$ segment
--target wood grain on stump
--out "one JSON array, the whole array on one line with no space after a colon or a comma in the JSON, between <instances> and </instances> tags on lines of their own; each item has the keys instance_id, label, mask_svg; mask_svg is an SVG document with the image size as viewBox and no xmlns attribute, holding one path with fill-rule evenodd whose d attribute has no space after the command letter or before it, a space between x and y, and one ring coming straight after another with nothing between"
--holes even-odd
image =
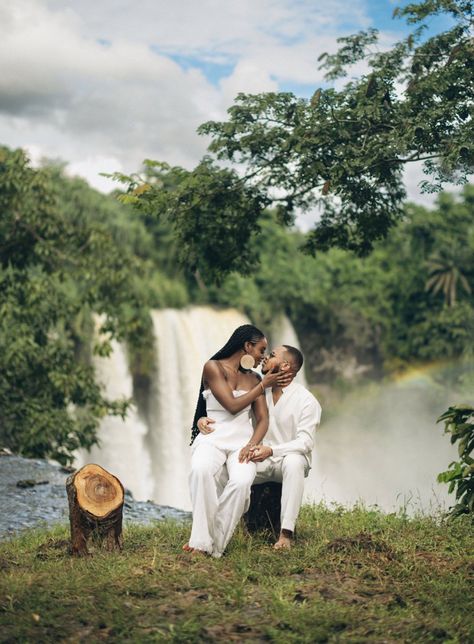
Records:
<instances>
[{"instance_id":1,"label":"wood grain on stump","mask_svg":"<svg viewBox=\"0 0 474 644\"><path fill-rule=\"evenodd\" d=\"M280 532L281 496L282 484L277 482L267 482L251 486L251 496L249 509L244 516L244 521L250 533L262 530L270 530L277 539Z\"/></svg>"},{"instance_id":2,"label":"wood grain on stump","mask_svg":"<svg viewBox=\"0 0 474 644\"><path fill-rule=\"evenodd\" d=\"M105 542L107 549L111 550L121 548L122 542L122 523L124 496L124 488L119 480L100 466L95 464L88 464L69 476L66 482L66 488L68 497L71 532L72 553L76 555L88 555L87 540L91 535L99 542Z\"/></svg>"}]
</instances>

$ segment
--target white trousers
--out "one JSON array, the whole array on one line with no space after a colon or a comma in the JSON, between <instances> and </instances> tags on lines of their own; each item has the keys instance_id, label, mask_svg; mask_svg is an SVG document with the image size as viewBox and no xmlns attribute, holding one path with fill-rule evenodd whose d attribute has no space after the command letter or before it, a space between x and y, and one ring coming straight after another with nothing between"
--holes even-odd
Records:
<instances>
[{"instance_id":1,"label":"white trousers","mask_svg":"<svg viewBox=\"0 0 474 644\"><path fill-rule=\"evenodd\" d=\"M250 501L250 489L255 477L256 463L240 463L238 459L240 450L228 450L219 448L209 443L201 442L194 448L191 459L191 470L189 481L193 515L193 521L189 543L190 547L207 552L219 558L224 551L242 515L247 511ZM224 464L228 467L228 481L218 497L218 478Z\"/></svg>"},{"instance_id":2,"label":"white trousers","mask_svg":"<svg viewBox=\"0 0 474 644\"><path fill-rule=\"evenodd\" d=\"M302 502L304 487L304 479L308 472L308 466L306 458L303 455L295 453L291 453L279 459L268 458L261 462L257 463L257 473L253 484L259 484L269 481L282 482L281 510L281 529L289 530L293 532Z\"/></svg>"}]
</instances>

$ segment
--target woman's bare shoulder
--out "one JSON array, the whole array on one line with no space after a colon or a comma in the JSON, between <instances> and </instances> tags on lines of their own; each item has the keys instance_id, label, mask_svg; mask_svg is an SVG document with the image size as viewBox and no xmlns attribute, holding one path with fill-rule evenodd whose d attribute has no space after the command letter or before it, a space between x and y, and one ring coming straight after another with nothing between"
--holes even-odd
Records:
<instances>
[{"instance_id":1,"label":"woman's bare shoulder","mask_svg":"<svg viewBox=\"0 0 474 644\"><path fill-rule=\"evenodd\" d=\"M209 375L211 376L222 372L217 361L213 359L209 360L204 364L203 371L204 376Z\"/></svg>"}]
</instances>

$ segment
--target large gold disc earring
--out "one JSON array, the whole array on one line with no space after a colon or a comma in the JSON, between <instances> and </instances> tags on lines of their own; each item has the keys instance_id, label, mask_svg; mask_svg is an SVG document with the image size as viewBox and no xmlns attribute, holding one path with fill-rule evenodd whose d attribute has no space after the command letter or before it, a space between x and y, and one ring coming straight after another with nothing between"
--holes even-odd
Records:
<instances>
[{"instance_id":1,"label":"large gold disc earring","mask_svg":"<svg viewBox=\"0 0 474 644\"><path fill-rule=\"evenodd\" d=\"M240 361L240 365L244 370L248 370L254 367L255 365L255 361L253 357L249 354L245 354L241 357Z\"/></svg>"}]
</instances>

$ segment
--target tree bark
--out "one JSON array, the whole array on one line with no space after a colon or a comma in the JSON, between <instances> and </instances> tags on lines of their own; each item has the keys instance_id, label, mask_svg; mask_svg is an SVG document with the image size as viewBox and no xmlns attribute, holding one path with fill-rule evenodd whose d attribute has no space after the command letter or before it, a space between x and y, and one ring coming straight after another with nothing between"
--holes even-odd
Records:
<instances>
[{"instance_id":1,"label":"tree bark","mask_svg":"<svg viewBox=\"0 0 474 644\"><path fill-rule=\"evenodd\" d=\"M105 541L106 548L110 550L121 549L122 543L122 523L124 496L124 489L120 481L114 476L98 465L88 464L69 476L66 482L66 488L68 497L71 534L72 554L80 556L88 555L87 542L91 535L101 544Z\"/></svg>"},{"instance_id":2,"label":"tree bark","mask_svg":"<svg viewBox=\"0 0 474 644\"><path fill-rule=\"evenodd\" d=\"M251 486L251 496L249 509L244 516L245 523L249 532L254 532L262 530L270 530L277 539L280 532L281 496L282 484L277 482L267 482Z\"/></svg>"}]
</instances>

